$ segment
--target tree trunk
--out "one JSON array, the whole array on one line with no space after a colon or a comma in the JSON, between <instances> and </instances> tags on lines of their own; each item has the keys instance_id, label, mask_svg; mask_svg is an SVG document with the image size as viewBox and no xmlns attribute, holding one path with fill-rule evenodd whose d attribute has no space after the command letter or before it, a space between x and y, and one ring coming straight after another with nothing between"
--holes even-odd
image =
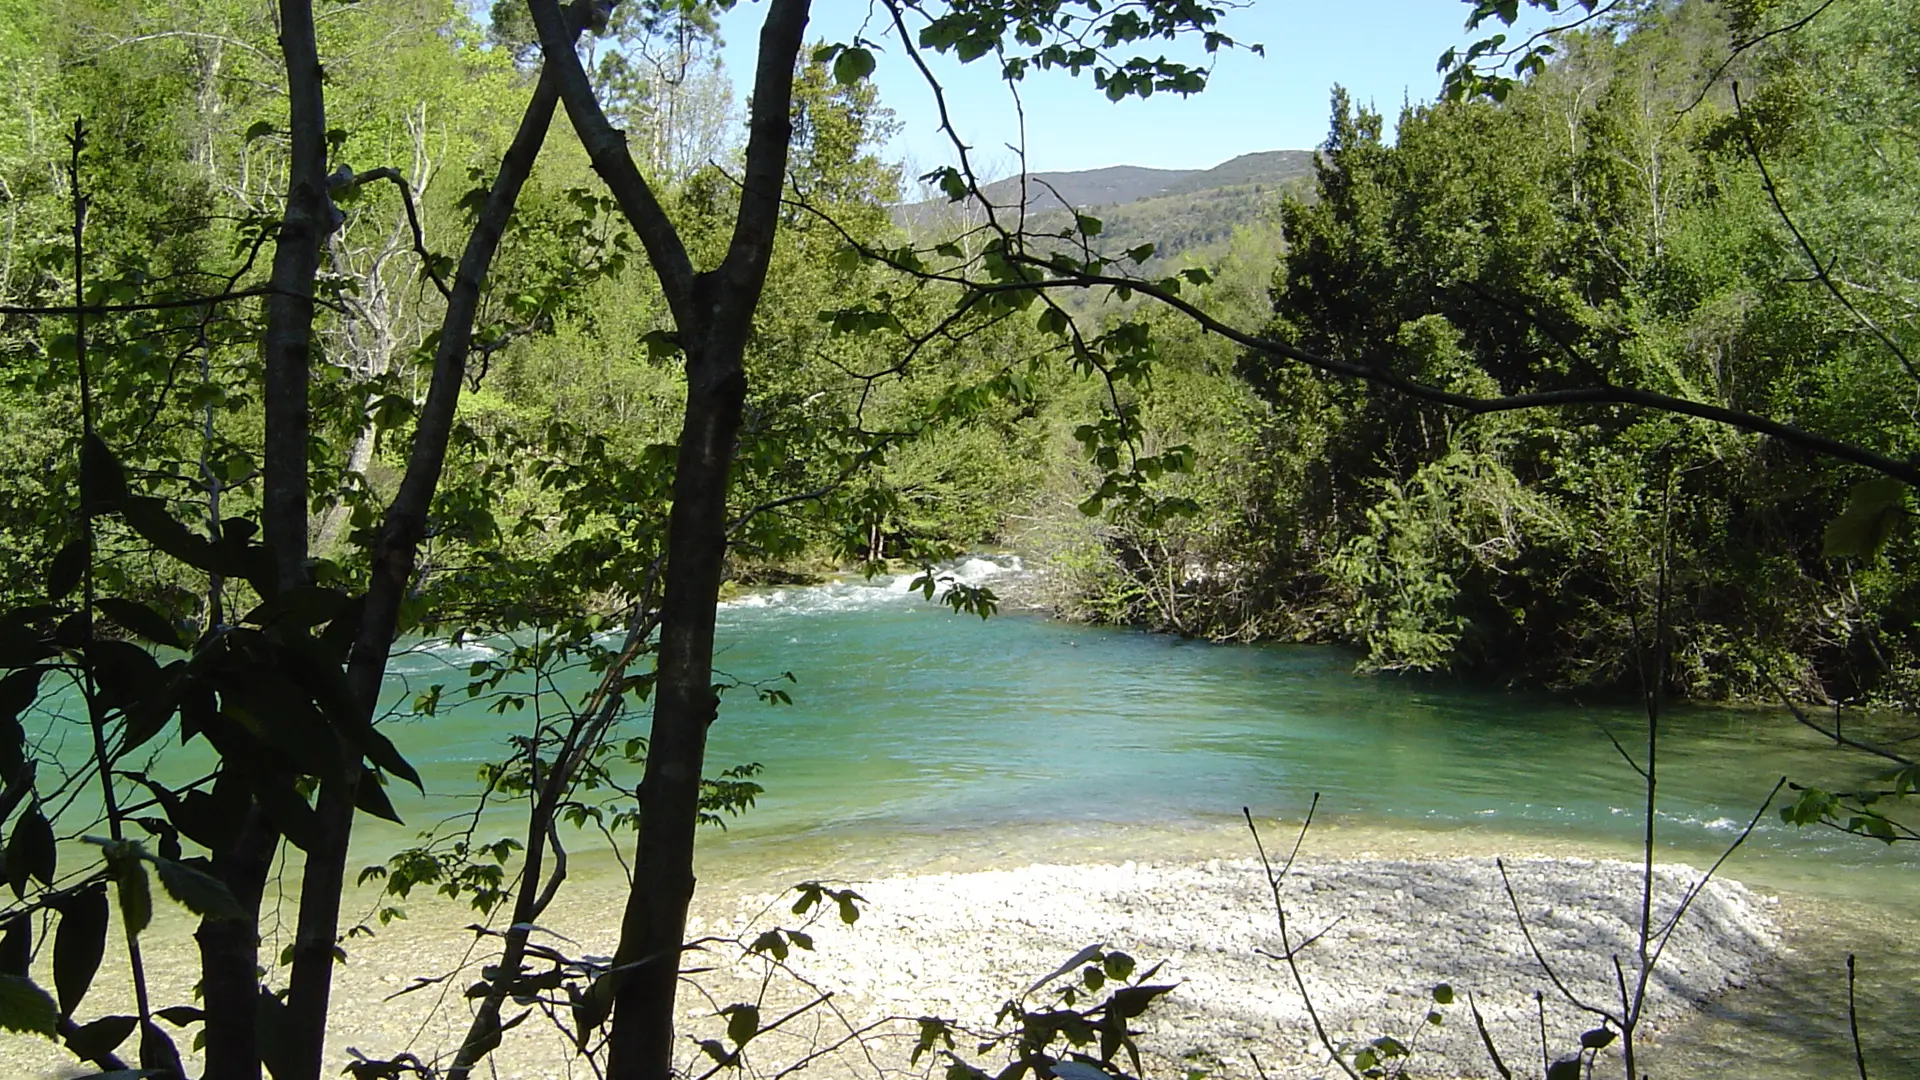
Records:
<instances>
[{"instance_id":1,"label":"tree trunk","mask_svg":"<svg viewBox=\"0 0 1920 1080\"><path fill-rule=\"evenodd\" d=\"M270 870L279 838L257 804L251 804L230 850L214 854L214 871L232 893L245 917L239 920L204 918L195 934L202 960L202 995L206 1056L203 1080L260 1080L261 1060L256 1019L259 992L258 914L265 881ZM224 769L244 768L239 762L227 762ZM241 783L236 779L223 776L219 783Z\"/></svg>"},{"instance_id":2,"label":"tree trunk","mask_svg":"<svg viewBox=\"0 0 1920 1080\"><path fill-rule=\"evenodd\" d=\"M505 229L551 125L558 97L552 78L544 70L467 242L451 289L436 350L432 376L400 487L387 511L375 549L368 593L346 673L357 703L369 723L375 716L390 649L397 633L400 605L411 579L430 504L442 473L484 283ZM320 1080L347 855L362 767L355 757L339 780L323 783L316 807L318 842L307 854L286 1010L290 1074L276 1080ZM579 26L566 27L569 50Z\"/></svg>"},{"instance_id":3,"label":"tree trunk","mask_svg":"<svg viewBox=\"0 0 1920 1080\"><path fill-rule=\"evenodd\" d=\"M643 810L637 866L622 927L623 963L630 964L615 1000L608 1076L614 1080L668 1080L672 1075L676 995L688 905L694 891L693 850L707 731L718 709L711 678L715 620L726 546L728 481L746 386L739 353L704 363L693 362L675 479L652 733L640 795Z\"/></svg>"},{"instance_id":4,"label":"tree trunk","mask_svg":"<svg viewBox=\"0 0 1920 1080\"><path fill-rule=\"evenodd\" d=\"M280 0L280 45L287 68L289 96L290 175L286 205L276 244L263 346L265 373L265 414L263 538L274 551L279 588L286 589L304 583L306 577L307 535L310 358L315 305L313 295L321 245L334 226L334 212L327 194L325 117L322 78L310 0Z\"/></svg>"},{"instance_id":5,"label":"tree trunk","mask_svg":"<svg viewBox=\"0 0 1920 1080\"><path fill-rule=\"evenodd\" d=\"M624 135L607 122L571 42L563 38L558 0L530 0L547 67L556 74L568 114L596 171L639 236L660 282L687 358L688 395L674 482L651 739L640 794L642 817L636 867L612 974L597 987L612 993L608 1080L670 1080L673 1074L675 1002L687 908L694 889L693 852L707 731L718 708L711 684L714 628L728 532L727 501L729 477L746 389L743 356L764 285L779 217L792 134L791 108L794 71L809 16L810 0L771 0L760 35L749 136L739 209L726 256L716 270L695 275L681 237L631 157Z\"/></svg>"}]
</instances>

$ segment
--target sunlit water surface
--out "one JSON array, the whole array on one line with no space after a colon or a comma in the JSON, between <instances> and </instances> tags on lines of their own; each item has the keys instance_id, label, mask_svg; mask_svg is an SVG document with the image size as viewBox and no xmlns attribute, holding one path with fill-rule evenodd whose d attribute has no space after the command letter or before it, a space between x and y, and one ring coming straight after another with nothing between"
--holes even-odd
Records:
<instances>
[{"instance_id":1,"label":"sunlit water surface","mask_svg":"<svg viewBox=\"0 0 1920 1080\"><path fill-rule=\"evenodd\" d=\"M746 687L728 692L710 737L710 767L759 762L766 791L752 812L703 838L703 881L765 881L766 874L854 876L905 869L1250 854L1240 808L1282 830L1320 796L1309 853L1551 851L1634 857L1644 823L1644 786L1607 737L1642 756L1647 722L1630 702L1578 700L1353 674L1353 657L1327 648L1222 646L1010 614L983 621L922 600L902 577L759 592L723 605L715 664L730 679L785 688L793 704L767 705ZM1730 995L1669 1044L1668 1074L1833 1075L1853 1069L1845 1006L1844 955L1859 953L1861 1026L1875 1076L1920 1076L1920 1044L1906 1030L1920 1002L1920 852L1784 824L1766 812L1724 873L1783 893L1800 926L1789 963L1765 984ZM1676 708L1661 719L1657 832L1661 858L1707 865L1744 830L1779 777L1830 788L1857 785L1875 770L1774 711ZM403 704L436 682L458 700L472 662L493 656L499 643L424 644L395 660L390 697L400 708L388 731L425 778L428 797L392 788L409 828L363 827L358 850L370 862L464 805L481 763L502 758L505 737L528 726L531 712L488 712L484 700L410 719ZM960 577L989 582L1018 563L1003 557L958 566ZM514 822L502 812L481 831L509 836ZM560 689L577 694L589 682L585 674L560 678Z\"/></svg>"}]
</instances>

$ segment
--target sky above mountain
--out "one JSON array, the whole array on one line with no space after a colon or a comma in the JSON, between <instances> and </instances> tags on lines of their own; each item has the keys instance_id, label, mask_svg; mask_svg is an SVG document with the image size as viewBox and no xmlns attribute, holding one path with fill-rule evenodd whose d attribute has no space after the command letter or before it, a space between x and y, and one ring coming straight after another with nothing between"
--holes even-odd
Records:
<instances>
[{"instance_id":1,"label":"sky above mountain","mask_svg":"<svg viewBox=\"0 0 1920 1080\"><path fill-rule=\"evenodd\" d=\"M1264 58L1244 51L1220 55L1209 90L1191 99L1159 94L1146 101L1108 102L1085 75L1078 80L1059 73L1037 73L1021 84L1028 167L1033 170L1073 170L1125 164L1164 168L1205 169L1240 154L1264 149L1317 147L1328 129L1330 89L1336 82L1393 117L1404 100L1430 100L1438 88L1435 60L1445 48L1469 39L1461 27L1470 7L1457 0L1259 0L1226 15L1221 28L1239 41L1265 45ZM954 151L939 127L933 95L888 33L884 9L865 0L815 0L808 39L845 42L859 35L881 43L874 80L904 126L890 150L916 173L953 161ZM927 54L978 167L994 178L1017 172L1020 115L989 57L966 66ZM742 2L722 19L726 66L743 97L749 84L764 3ZM1179 59L1200 59L1197 47L1186 54L1174 49L1133 51Z\"/></svg>"}]
</instances>

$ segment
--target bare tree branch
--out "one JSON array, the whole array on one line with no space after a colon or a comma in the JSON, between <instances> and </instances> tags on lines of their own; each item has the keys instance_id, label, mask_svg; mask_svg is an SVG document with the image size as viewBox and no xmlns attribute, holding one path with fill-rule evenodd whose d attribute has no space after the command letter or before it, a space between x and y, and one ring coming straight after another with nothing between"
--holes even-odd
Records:
<instances>
[{"instance_id":1,"label":"bare tree branch","mask_svg":"<svg viewBox=\"0 0 1920 1080\"><path fill-rule=\"evenodd\" d=\"M557 0L529 0L529 9L539 33L546 69L555 72L560 98L592 164L639 235L677 323L684 327L695 324L695 273L680 236L628 151L625 134L612 126L598 102L574 46L575 34L570 34ZM583 0L576 0L576 7L585 8Z\"/></svg>"}]
</instances>

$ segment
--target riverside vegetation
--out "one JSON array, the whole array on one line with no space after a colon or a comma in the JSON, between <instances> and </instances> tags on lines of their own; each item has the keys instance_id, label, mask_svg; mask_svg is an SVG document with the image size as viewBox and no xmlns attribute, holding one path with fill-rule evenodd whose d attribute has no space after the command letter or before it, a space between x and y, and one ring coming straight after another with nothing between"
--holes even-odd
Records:
<instances>
[{"instance_id":1,"label":"riverside vegetation","mask_svg":"<svg viewBox=\"0 0 1920 1080\"><path fill-rule=\"evenodd\" d=\"M1259 198L1220 254L1206 213L1186 265L1157 264L1149 244L1111 252L1094 213L1059 215L1054 235L1031 236L992 204L956 133L957 163L921 178L956 206L952 231L895 225L904 178L878 155L893 122L869 79L877 46L1084 75L1111 98L1203 89L1203 67L1130 56L1182 38L1209 53L1237 47L1213 6L881 2L872 41L808 43L805 0L769 0L743 146L708 4L497 4L485 21L436 0L0 4L0 49L16 92L0 124L0 666L0 814L9 824L0 1027L52 1036L109 1074L134 1034L141 1068L181 1073L171 1028L195 1027L208 1077L320 1076L332 970L353 929L340 916L355 814L397 817L384 786L419 778L380 728L382 676L396 640L540 627L535 643L473 667L462 691L524 720L484 787L527 814L518 838L439 837L375 872L395 897L425 884L513 914L448 1077L465 1077L539 1003L614 1077L673 1075L676 991L696 826L752 805L755 765L710 769L704 743L719 693L788 694L713 672L714 607L723 583L937 558L981 543L1015 543L1045 564L1062 613L1216 638L1347 641L1376 669L1447 670L1575 688L1633 685L1651 635L1665 656L1654 692L1903 706L1913 664L1911 458L1915 49L1910 2L1590 4L1554 34L1448 56L1447 101L1406 110L1390 143L1381 118L1335 92L1331 134L1302 197ZM562 827L628 830L636 868L616 951L601 963L540 951L529 932L566 877ZM1086 978L1092 1008L1023 1016L1027 1068L1065 1039L1121 1069L1131 1022L1162 992L1123 963ZM199 1004L149 1001L138 943L152 921L150 875L199 918ZM1881 792L1801 792L1794 819L1905 840L1884 801L1915 786L1909 761ZM135 1013L79 1023L75 1011L99 967L113 895L131 970ZM260 955L261 895L299 850L299 925L284 957ZM594 689L555 715L512 678L572 664L594 674ZM717 1070L766 1029L757 1010L731 1005ZM962 612L992 613L992 592L927 575L924 589ZM165 772L173 738L213 750L196 779ZM855 913L857 896L814 884L801 901ZM27 974L51 927L54 994ZM780 959L801 939L775 929L749 947ZM416 1070L398 1059L354 1062L363 1077ZM1515 22L1517 6L1485 3L1471 23ZM398 707L431 716L438 687Z\"/></svg>"}]
</instances>

